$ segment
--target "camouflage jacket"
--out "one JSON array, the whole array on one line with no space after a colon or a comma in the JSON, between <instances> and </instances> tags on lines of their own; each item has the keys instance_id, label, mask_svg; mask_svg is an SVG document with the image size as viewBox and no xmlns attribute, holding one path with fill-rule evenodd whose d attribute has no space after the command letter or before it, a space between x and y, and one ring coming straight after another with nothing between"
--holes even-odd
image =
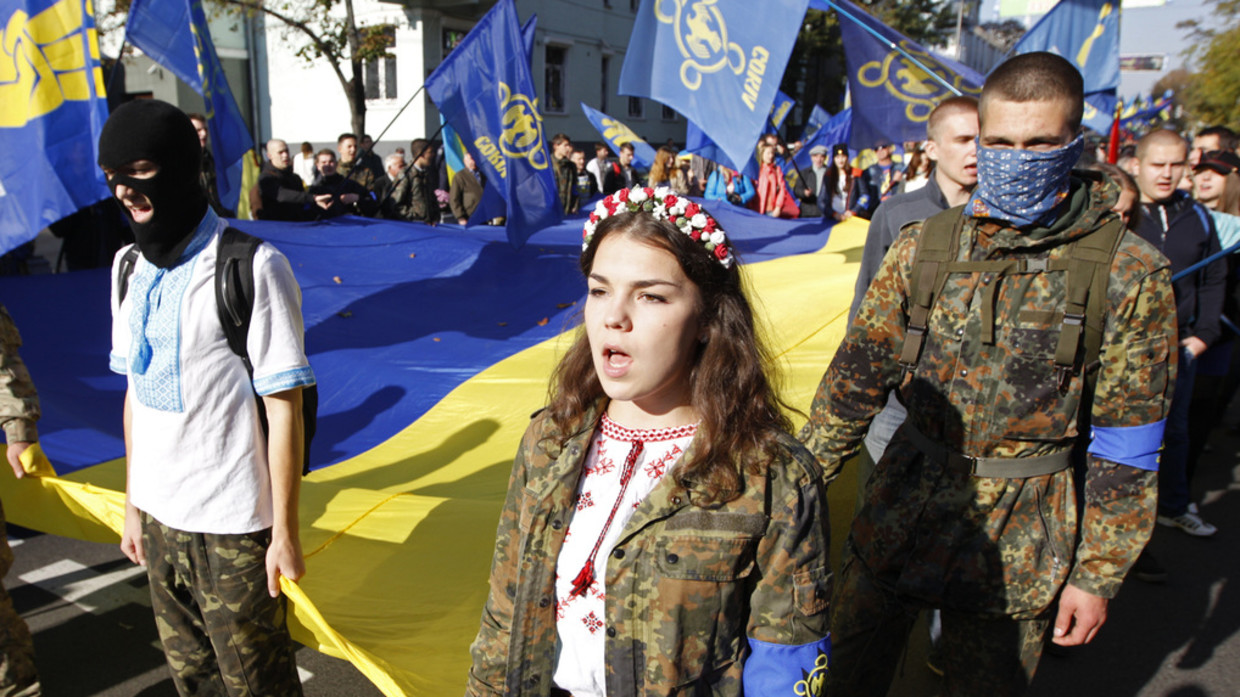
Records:
<instances>
[{"instance_id":1,"label":"camouflage jacket","mask_svg":"<svg viewBox=\"0 0 1240 697\"><path fill-rule=\"evenodd\" d=\"M1065 581L1097 596L1112 597L1152 531L1156 498L1156 460L1176 367L1176 315L1166 258L1135 235L1126 232L1112 263L1106 303L1106 318L1091 416L1094 435L1084 469L1084 516L1079 522L1072 468L1031 478L975 477L965 466L949 467L923 455L910 439L910 427L954 452L974 457L1032 457L1069 449L1077 439L1077 411L1084 381L1079 373L1061 390L1053 360L1064 308L1064 271L997 277L979 272L953 274L947 281L930 316L926 341L914 373L904 380L898 360L908 320L910 278L921 222L905 227L879 271L816 393L810 419L799 436L822 463L828 482L838 475L842 463L856 452L872 417L882 409L889 391L898 388L909 415L877 465L850 533L850 547L888 589L948 608L1025 618L1045 611ZM962 228L959 260L1063 256L1067 241L1110 222L1118 190L1100 179L1074 180L1071 211L1050 229L1033 235L969 217ZM998 284L993 300L993 341L985 341L983 301L990 283ZM1139 457L1132 452L1136 444L1146 445Z\"/></svg>"},{"instance_id":2,"label":"camouflage jacket","mask_svg":"<svg viewBox=\"0 0 1240 697\"><path fill-rule=\"evenodd\" d=\"M388 217L413 222L438 223L441 217L437 199L429 179L431 172L419 170L411 164L401 176L385 205Z\"/></svg>"},{"instance_id":3,"label":"camouflage jacket","mask_svg":"<svg viewBox=\"0 0 1240 697\"><path fill-rule=\"evenodd\" d=\"M0 305L0 423L3 427L7 442L12 443L21 441L34 442L38 440L36 422L40 416L40 408L35 387L18 351L21 345L21 338L13 321L5 308Z\"/></svg>"},{"instance_id":4,"label":"camouflage jacket","mask_svg":"<svg viewBox=\"0 0 1240 697\"><path fill-rule=\"evenodd\" d=\"M617 697L680 695L741 695L741 674L754 679L745 662L760 651L768 657L786 648L800 655L795 669L784 672L788 694L821 695L826 664L824 649L831 578L828 565L828 523L820 469L809 454L789 435L766 475L746 475L744 495L717 508L705 509L689 504L693 494L677 488L673 476L666 476L634 512L606 563L607 694ZM579 479L594 431L592 427L572 436L560 449L552 440L557 431L543 412L532 421L517 455L500 521L490 578L490 592L474 644L467 690L468 695L546 696L550 692L557 653L555 566L575 504Z\"/></svg>"}]
</instances>

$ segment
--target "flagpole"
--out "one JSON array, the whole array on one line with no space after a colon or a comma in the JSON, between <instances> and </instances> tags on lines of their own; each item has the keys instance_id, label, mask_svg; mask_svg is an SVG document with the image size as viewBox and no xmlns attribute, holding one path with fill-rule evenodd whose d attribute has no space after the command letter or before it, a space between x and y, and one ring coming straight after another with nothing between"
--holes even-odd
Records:
<instances>
[{"instance_id":1,"label":"flagpole","mask_svg":"<svg viewBox=\"0 0 1240 697\"><path fill-rule=\"evenodd\" d=\"M112 95L112 88L115 77L121 66L124 51L127 45L127 35L122 39L122 43L117 53L116 61L113 66L106 84L105 89L108 95Z\"/></svg>"},{"instance_id":2,"label":"flagpole","mask_svg":"<svg viewBox=\"0 0 1240 697\"><path fill-rule=\"evenodd\" d=\"M370 147L363 150L356 158L359 163L363 157L373 152L374 147L394 124L395 122L419 94L423 92L425 88L425 83L423 83L392 118L387 125L380 133L378 137L374 138ZM353 179L353 174L357 171L356 167L350 171L348 179ZM357 134L359 138L364 134Z\"/></svg>"},{"instance_id":3,"label":"flagpole","mask_svg":"<svg viewBox=\"0 0 1240 697\"><path fill-rule=\"evenodd\" d=\"M963 93L915 57L854 16L831 0L824 1L842 15L853 21L863 29L908 59L943 86L957 96L961 96Z\"/></svg>"}]
</instances>

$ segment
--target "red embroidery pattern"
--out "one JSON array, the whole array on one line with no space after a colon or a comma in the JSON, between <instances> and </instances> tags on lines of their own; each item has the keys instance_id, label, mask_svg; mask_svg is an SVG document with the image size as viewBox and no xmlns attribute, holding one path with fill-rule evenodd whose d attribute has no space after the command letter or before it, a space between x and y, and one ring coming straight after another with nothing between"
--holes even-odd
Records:
<instances>
[{"instance_id":1,"label":"red embroidery pattern","mask_svg":"<svg viewBox=\"0 0 1240 697\"><path fill-rule=\"evenodd\" d=\"M576 506L577 510L583 510L595 505L590 492L584 492L579 497Z\"/></svg>"},{"instance_id":2,"label":"red embroidery pattern","mask_svg":"<svg viewBox=\"0 0 1240 697\"><path fill-rule=\"evenodd\" d=\"M615 423L604 413L601 426L602 434L607 438L629 442L639 441L648 442L656 442L672 440L693 435L696 431L697 423L676 427L656 429L631 429Z\"/></svg>"},{"instance_id":3,"label":"red embroidery pattern","mask_svg":"<svg viewBox=\"0 0 1240 697\"><path fill-rule=\"evenodd\" d=\"M597 617L592 610L589 614L582 618L583 623L592 635L602 628L604 623Z\"/></svg>"}]
</instances>

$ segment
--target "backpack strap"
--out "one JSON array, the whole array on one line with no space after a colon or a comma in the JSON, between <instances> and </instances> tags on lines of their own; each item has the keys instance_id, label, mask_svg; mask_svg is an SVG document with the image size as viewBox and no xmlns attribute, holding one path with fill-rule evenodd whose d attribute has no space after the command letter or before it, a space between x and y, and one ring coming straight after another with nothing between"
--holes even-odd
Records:
<instances>
[{"instance_id":1,"label":"backpack strap","mask_svg":"<svg viewBox=\"0 0 1240 697\"><path fill-rule=\"evenodd\" d=\"M248 355L247 340L254 302L254 287L253 264L255 252L263 241L229 226L221 234L218 245L215 274L216 303L219 320L231 350L242 359L249 374L253 376L253 368Z\"/></svg>"},{"instance_id":2,"label":"backpack strap","mask_svg":"<svg viewBox=\"0 0 1240 697\"><path fill-rule=\"evenodd\" d=\"M1109 280L1111 262L1125 231L1122 221L1118 217L1099 229L1074 241L1068 251L1068 264L1065 306L1055 357L1061 390L1066 389L1067 383L1076 370L1076 357L1084 341L1085 351L1082 366L1087 369L1096 360L1101 347L1105 311L1106 287Z\"/></svg>"},{"instance_id":3,"label":"backpack strap","mask_svg":"<svg viewBox=\"0 0 1240 697\"><path fill-rule=\"evenodd\" d=\"M135 244L130 244L123 255L119 264L116 278L117 296L118 305L124 300L127 294L129 282L134 271L137 260L140 254L139 250Z\"/></svg>"},{"instance_id":4,"label":"backpack strap","mask_svg":"<svg viewBox=\"0 0 1240 697\"><path fill-rule=\"evenodd\" d=\"M905 340L899 359L905 375L912 373L918 363L928 328L928 322L934 303L947 279L947 264L955 259L959 246L959 236L963 223L963 205L934 214L923 223L916 250L910 279L909 318Z\"/></svg>"}]
</instances>

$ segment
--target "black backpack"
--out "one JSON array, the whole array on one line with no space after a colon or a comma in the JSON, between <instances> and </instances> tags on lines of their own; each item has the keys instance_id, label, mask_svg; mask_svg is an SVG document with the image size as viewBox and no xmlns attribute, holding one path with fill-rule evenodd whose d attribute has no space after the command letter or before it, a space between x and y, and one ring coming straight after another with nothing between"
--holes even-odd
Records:
<instances>
[{"instance_id":1,"label":"black backpack","mask_svg":"<svg viewBox=\"0 0 1240 697\"><path fill-rule=\"evenodd\" d=\"M215 292L218 318L230 348L243 362L249 376L253 379L253 368L247 351L247 340L254 303L253 259L262 240L228 226L221 235L218 246L215 273ZM317 384L302 388L303 435L303 475L310 472L310 445L316 431L318 399ZM117 273L118 304L126 297L129 281L140 253L136 245L131 245L122 256ZM261 397L254 395L264 436L268 433L268 423L264 403Z\"/></svg>"}]
</instances>

